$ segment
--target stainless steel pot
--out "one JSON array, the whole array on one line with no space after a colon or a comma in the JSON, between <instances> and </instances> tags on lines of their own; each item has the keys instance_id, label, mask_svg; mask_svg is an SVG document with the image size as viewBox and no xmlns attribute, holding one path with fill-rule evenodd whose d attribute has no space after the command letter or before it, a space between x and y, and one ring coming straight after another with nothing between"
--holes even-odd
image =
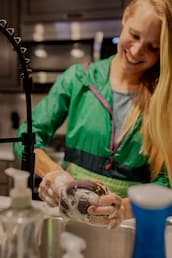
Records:
<instances>
[{"instance_id":1,"label":"stainless steel pot","mask_svg":"<svg viewBox=\"0 0 172 258\"><path fill-rule=\"evenodd\" d=\"M66 225L63 219L59 217L50 217L44 221L42 236L41 247L41 258L62 258L63 254L62 248L60 244L60 234L65 231L72 233L83 238L86 242L87 246L83 253L84 258L132 258L132 253L134 241L135 229L133 220L124 221L118 229L109 230L105 228L92 226L85 224L73 221L68 222ZM172 258L172 226L168 225L166 229L166 244L167 258Z\"/></svg>"},{"instance_id":2,"label":"stainless steel pot","mask_svg":"<svg viewBox=\"0 0 172 258\"><path fill-rule=\"evenodd\" d=\"M41 237L40 254L40 258L61 258L63 253L63 251L60 244L60 235L65 229L65 225L64 220L60 217L49 217L44 220Z\"/></svg>"},{"instance_id":3,"label":"stainless steel pot","mask_svg":"<svg viewBox=\"0 0 172 258\"><path fill-rule=\"evenodd\" d=\"M66 230L81 237L86 240L87 247L84 253L84 257L87 258L131 258L132 254L133 246L134 234L134 230L133 226L129 225L122 225L116 229L110 230L100 227L95 227L88 225L80 223L75 222L71 222L66 225Z\"/></svg>"},{"instance_id":4,"label":"stainless steel pot","mask_svg":"<svg viewBox=\"0 0 172 258\"><path fill-rule=\"evenodd\" d=\"M134 230L133 225L129 225L125 224L122 225L118 228L113 230L109 230L105 228L99 227L95 227L85 224L77 222L71 221L65 225L63 218L54 218L52 217L45 220L43 228L41 246L41 258L62 258L63 251L60 245L60 233L64 231L64 230L68 232L72 233L83 238L86 242L87 246L83 253L84 258L131 258L133 245L134 235Z\"/></svg>"}]
</instances>

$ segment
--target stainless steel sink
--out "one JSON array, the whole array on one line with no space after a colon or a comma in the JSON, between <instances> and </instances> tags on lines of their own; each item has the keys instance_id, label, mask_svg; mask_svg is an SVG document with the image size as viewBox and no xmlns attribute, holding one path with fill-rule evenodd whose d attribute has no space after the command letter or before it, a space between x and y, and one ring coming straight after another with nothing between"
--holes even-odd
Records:
<instances>
[{"instance_id":1,"label":"stainless steel sink","mask_svg":"<svg viewBox=\"0 0 172 258\"><path fill-rule=\"evenodd\" d=\"M109 230L105 228L92 226L78 222L70 221L66 224L63 218L55 216L56 212L55 213L51 211L47 213L47 206L42 205L42 202L36 202L35 200L34 204L37 207L41 208L45 211L46 215L46 219L44 221L39 243L40 247L40 256L37 258L62 258L63 254L64 253L60 243L60 237L62 232L66 231L74 234L83 238L86 242L87 246L83 253L84 258L131 258L132 254L134 239L135 231L134 220L128 220L123 222L117 229ZM172 258L172 216L168 220L168 224L166 228L166 244L167 258ZM10 198L0 196L0 210L9 206Z\"/></svg>"},{"instance_id":2,"label":"stainless steel sink","mask_svg":"<svg viewBox=\"0 0 172 258\"><path fill-rule=\"evenodd\" d=\"M133 227L121 225L119 228L111 230L105 229L107 228L96 227L90 226L85 224L73 222L71 222L66 226L66 230L80 236L86 240L87 246L87 247L84 253L84 257L87 258L131 258L132 254L134 235L134 231Z\"/></svg>"},{"instance_id":3,"label":"stainless steel sink","mask_svg":"<svg viewBox=\"0 0 172 258\"><path fill-rule=\"evenodd\" d=\"M83 252L84 258L131 258L133 245L134 235L134 230L133 225L122 224L119 228L113 230L109 230L101 227L95 227L85 224L77 222L71 221L65 225L64 220L60 218L50 218L45 220L42 234L41 249L41 258L62 258L63 251L60 245L60 233L64 231L64 230L79 236L85 240L87 245L86 249Z\"/></svg>"},{"instance_id":4,"label":"stainless steel sink","mask_svg":"<svg viewBox=\"0 0 172 258\"><path fill-rule=\"evenodd\" d=\"M109 230L105 228L98 227L94 227L89 225L77 222L71 221L65 225L64 220L60 218L50 218L45 220L42 234L41 249L41 258L62 258L63 254L62 248L60 244L60 232L66 231L74 234L82 238L86 241L87 247L83 252L84 258L131 258L132 254L134 239L135 230L134 229L134 220L124 221L118 229ZM172 258L172 226L168 225L166 229L166 242L167 258Z\"/></svg>"}]
</instances>

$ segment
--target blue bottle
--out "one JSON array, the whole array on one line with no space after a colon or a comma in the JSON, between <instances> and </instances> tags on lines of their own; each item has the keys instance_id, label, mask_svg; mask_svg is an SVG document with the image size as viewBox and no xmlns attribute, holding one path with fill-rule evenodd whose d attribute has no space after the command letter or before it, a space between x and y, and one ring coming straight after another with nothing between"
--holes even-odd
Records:
<instances>
[{"instance_id":1,"label":"blue bottle","mask_svg":"<svg viewBox=\"0 0 172 258\"><path fill-rule=\"evenodd\" d=\"M172 213L172 192L170 189L160 186L152 184L144 184L130 187L128 191L131 207L132 212L135 218L136 225L135 238L133 253L132 258L166 258L165 238L166 220Z\"/></svg>"}]
</instances>

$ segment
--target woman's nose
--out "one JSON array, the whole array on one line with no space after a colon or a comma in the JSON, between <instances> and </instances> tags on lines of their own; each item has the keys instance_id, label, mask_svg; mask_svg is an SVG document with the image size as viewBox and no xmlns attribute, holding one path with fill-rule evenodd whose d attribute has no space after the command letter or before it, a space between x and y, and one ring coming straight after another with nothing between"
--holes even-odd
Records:
<instances>
[{"instance_id":1,"label":"woman's nose","mask_svg":"<svg viewBox=\"0 0 172 258\"><path fill-rule=\"evenodd\" d=\"M140 56L138 57L143 56L145 49L142 43L135 43L131 48L130 50L132 55L135 56Z\"/></svg>"}]
</instances>

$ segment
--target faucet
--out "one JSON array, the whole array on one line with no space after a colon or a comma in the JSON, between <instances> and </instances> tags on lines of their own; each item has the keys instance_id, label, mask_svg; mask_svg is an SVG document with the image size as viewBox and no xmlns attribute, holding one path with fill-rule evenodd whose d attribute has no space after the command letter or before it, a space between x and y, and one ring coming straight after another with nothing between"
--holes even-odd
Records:
<instances>
[{"instance_id":1,"label":"faucet","mask_svg":"<svg viewBox=\"0 0 172 258\"><path fill-rule=\"evenodd\" d=\"M23 148L21 164L21 169L30 172L29 180L28 181L28 185L32 190L32 194L33 196L34 184L34 171L35 155L34 150L35 136L33 132L32 131L32 121L31 102L32 82L32 78L31 74L32 70L28 67L30 60L24 56L27 50L26 48L22 46L22 41L21 37L15 36L15 32L14 28L11 28L7 26L7 21L1 18L0 23L0 31L5 35L8 40L12 45L18 56L19 60L21 64L21 78L23 82L23 87L25 95L26 103L26 113L27 131L23 133L21 137L11 138L0 138L0 143L15 142L22 142Z\"/></svg>"}]
</instances>

